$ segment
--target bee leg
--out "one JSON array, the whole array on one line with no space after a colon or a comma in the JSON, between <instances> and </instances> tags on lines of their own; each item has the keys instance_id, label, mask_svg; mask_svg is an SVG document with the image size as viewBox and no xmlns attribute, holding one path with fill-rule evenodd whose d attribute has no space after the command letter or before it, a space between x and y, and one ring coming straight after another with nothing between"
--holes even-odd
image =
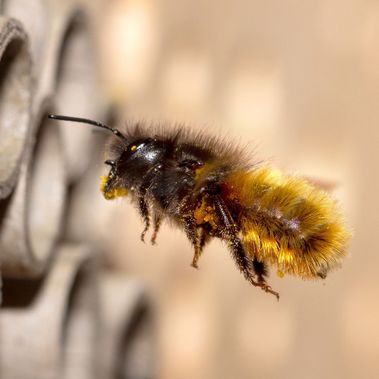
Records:
<instances>
[{"instance_id":1,"label":"bee leg","mask_svg":"<svg viewBox=\"0 0 379 379\"><path fill-rule=\"evenodd\" d=\"M143 178L142 183L138 189L138 200L139 210L140 214L144 221L144 229L141 234L141 240L143 243L146 234L150 226L150 221L149 210L148 205L146 199L147 193L153 181L156 174L156 170L157 166L153 166L153 167L149 169Z\"/></svg>"},{"instance_id":2,"label":"bee leg","mask_svg":"<svg viewBox=\"0 0 379 379\"><path fill-rule=\"evenodd\" d=\"M254 282L251 271L250 267L250 263L245 253L244 248L241 241L238 236L238 231L236 226L226 206L221 198L215 195L214 201L221 224L222 225L218 225L223 238L227 241L232 253L232 255L238 267L246 279L250 282Z\"/></svg>"},{"instance_id":3,"label":"bee leg","mask_svg":"<svg viewBox=\"0 0 379 379\"><path fill-rule=\"evenodd\" d=\"M251 266L251 262L246 254L242 243L238 235L238 229L223 200L218 196L214 196L214 202L219 217L222 224L218 226L222 230L223 236L227 241L233 256L235 262L247 281L248 281L254 286L259 287L266 292L275 295L279 301L279 294L271 289L264 280L265 271L263 266L253 262L253 268ZM255 270L254 264L256 266L258 273L255 275L259 278L257 282L254 278L254 274L251 269Z\"/></svg>"},{"instance_id":4,"label":"bee leg","mask_svg":"<svg viewBox=\"0 0 379 379\"><path fill-rule=\"evenodd\" d=\"M258 283L264 283L265 281L265 277L267 277L267 267L265 263L257 260L255 259L253 259L252 263L251 261L252 267L252 268L257 277L258 281Z\"/></svg>"},{"instance_id":5,"label":"bee leg","mask_svg":"<svg viewBox=\"0 0 379 379\"><path fill-rule=\"evenodd\" d=\"M257 285L263 290L276 296L279 301L279 294L271 289L271 288L266 282L265 278L267 275L267 265L263 262L258 261L254 259L252 262L252 268L257 277L258 283Z\"/></svg>"},{"instance_id":6,"label":"bee leg","mask_svg":"<svg viewBox=\"0 0 379 379\"><path fill-rule=\"evenodd\" d=\"M140 214L144 221L144 229L141 234L141 241L144 242L144 237L150 226L150 219L148 206L143 196L140 196L138 201L139 209Z\"/></svg>"},{"instance_id":7,"label":"bee leg","mask_svg":"<svg viewBox=\"0 0 379 379\"><path fill-rule=\"evenodd\" d=\"M157 236L161 223L161 216L155 214L154 217L153 222L154 228L153 233L151 239L151 244L154 245L156 244L156 240Z\"/></svg>"},{"instance_id":8,"label":"bee leg","mask_svg":"<svg viewBox=\"0 0 379 379\"><path fill-rule=\"evenodd\" d=\"M209 235L206 232L203 227L197 227L197 232L195 248L193 259L191 265L193 267L197 269L198 269L198 261L203 251L203 249L206 244L210 239Z\"/></svg>"},{"instance_id":9,"label":"bee leg","mask_svg":"<svg viewBox=\"0 0 379 379\"><path fill-rule=\"evenodd\" d=\"M194 248L194 255L193 259L191 263L191 267L198 268L197 262L201 254L200 244L199 240L198 227L195 221L192 216L188 216L184 218L183 217L184 230L187 236Z\"/></svg>"},{"instance_id":10,"label":"bee leg","mask_svg":"<svg viewBox=\"0 0 379 379\"><path fill-rule=\"evenodd\" d=\"M191 197L187 195L182 201L177 208L177 214L186 214L182 219L184 230L189 240L194 248L194 255L191 264L192 267L198 269L198 261L201 255L202 250L209 238L206 232L203 228L198 226L193 216L193 210L191 206Z\"/></svg>"}]
</instances>

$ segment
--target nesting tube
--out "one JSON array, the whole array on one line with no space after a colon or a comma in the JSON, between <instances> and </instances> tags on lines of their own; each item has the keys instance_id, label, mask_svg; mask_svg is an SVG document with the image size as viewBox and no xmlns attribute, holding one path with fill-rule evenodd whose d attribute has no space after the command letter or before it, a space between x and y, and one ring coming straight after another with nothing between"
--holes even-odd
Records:
<instances>
[{"instance_id":1,"label":"nesting tube","mask_svg":"<svg viewBox=\"0 0 379 379\"><path fill-rule=\"evenodd\" d=\"M37 115L50 99L55 96L57 71L58 69L62 43L67 28L72 19L82 6L75 0L5 0L1 7L1 12L20 21L24 26L30 40L30 49L34 64L33 71L35 86L32 102L32 114Z\"/></svg>"},{"instance_id":2,"label":"nesting tube","mask_svg":"<svg viewBox=\"0 0 379 379\"><path fill-rule=\"evenodd\" d=\"M84 15L78 14L72 18L67 26L60 49L60 56L56 80L55 107L59 114L78 116L104 121L107 110L107 105L101 95L93 46L86 19ZM95 140L93 132L94 128L69 122L59 122L57 125L60 129L64 143L65 158L67 163L69 180L74 181L80 178L92 160L93 156Z\"/></svg>"},{"instance_id":3,"label":"nesting tube","mask_svg":"<svg viewBox=\"0 0 379 379\"><path fill-rule=\"evenodd\" d=\"M98 76L97 60L94 51L93 42L84 6L76 1L44 0L15 0L4 2L3 11L8 14L21 20L31 38L31 47L33 58L35 62L36 92L33 101L33 112L36 113L46 103L46 99L54 98L55 112L71 115L80 115L90 118L104 120L109 106L102 93ZM90 127L73 126L68 123L56 124L61 130L62 137L64 141L64 153L68 168L67 172L69 180L79 179L81 175L91 160L93 134Z\"/></svg>"},{"instance_id":4,"label":"nesting tube","mask_svg":"<svg viewBox=\"0 0 379 379\"><path fill-rule=\"evenodd\" d=\"M23 280L8 279L4 281L4 298L3 307L0 317L0 325L2 333L0 341L1 348L0 352L2 365L0 375L4 379L21 379L28 378L51 379L58 378L71 379L78 378L83 379L102 378L99 361L98 352L100 331L99 314L99 296L97 284L96 256L90 248L83 246L66 244L61 246L57 258L48 275L38 280Z\"/></svg>"},{"instance_id":5,"label":"nesting tube","mask_svg":"<svg viewBox=\"0 0 379 379\"><path fill-rule=\"evenodd\" d=\"M13 19L0 16L0 199L6 198L12 190L18 177L19 169L28 136L31 114L32 86L32 69L31 58L28 46L26 35L20 23Z\"/></svg>"},{"instance_id":6,"label":"nesting tube","mask_svg":"<svg viewBox=\"0 0 379 379\"><path fill-rule=\"evenodd\" d=\"M31 54L34 65L33 69L35 79L37 79L44 68L43 66L44 56L47 41L50 35L49 30L52 27L49 9L44 0L4 0L1 6L1 13L9 17L16 19L21 22L25 31L28 36Z\"/></svg>"},{"instance_id":7,"label":"nesting tube","mask_svg":"<svg viewBox=\"0 0 379 379\"><path fill-rule=\"evenodd\" d=\"M0 243L2 274L7 277L35 277L43 273L51 259L56 241L60 233L62 217L64 212L66 188L65 168L59 132L55 125L46 116L46 112L41 112L38 132L34 146L30 146L26 159L21 163L20 176L16 189L8 201L3 207L0 221L1 223Z\"/></svg>"}]
</instances>

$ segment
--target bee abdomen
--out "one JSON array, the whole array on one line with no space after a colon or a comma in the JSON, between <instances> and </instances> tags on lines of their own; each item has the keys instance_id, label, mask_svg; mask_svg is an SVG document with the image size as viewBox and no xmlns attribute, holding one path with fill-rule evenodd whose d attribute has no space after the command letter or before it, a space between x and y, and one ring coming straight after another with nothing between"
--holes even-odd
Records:
<instances>
[{"instance_id":1,"label":"bee abdomen","mask_svg":"<svg viewBox=\"0 0 379 379\"><path fill-rule=\"evenodd\" d=\"M308 278L320 276L324 277L329 270L339 265L346 252L346 246L349 235L344 226L342 217L334 200L322 190L313 186L302 178L285 176L267 167L253 171L233 173L228 179L226 185L226 197L240 205L241 230L243 240L247 253L261 261L266 261L277 266L280 273L286 273Z\"/></svg>"}]
</instances>

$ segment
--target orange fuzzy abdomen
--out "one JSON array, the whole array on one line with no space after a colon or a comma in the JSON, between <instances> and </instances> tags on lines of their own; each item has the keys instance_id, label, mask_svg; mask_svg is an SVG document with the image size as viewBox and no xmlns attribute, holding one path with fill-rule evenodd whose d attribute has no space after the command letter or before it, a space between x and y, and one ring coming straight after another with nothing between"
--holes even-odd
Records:
<instances>
[{"instance_id":1,"label":"orange fuzzy abdomen","mask_svg":"<svg viewBox=\"0 0 379 379\"><path fill-rule=\"evenodd\" d=\"M329 195L320 189L313 186L302 178L285 176L267 166L250 172L241 171L230 174L226 180L223 190L226 201L234 204L238 212L243 242L248 254L262 261L276 265L280 274L291 274L305 278L310 278L319 276L324 277L333 268L337 266L346 254L346 245L350 235L345 228L341 215L335 202Z\"/></svg>"}]
</instances>

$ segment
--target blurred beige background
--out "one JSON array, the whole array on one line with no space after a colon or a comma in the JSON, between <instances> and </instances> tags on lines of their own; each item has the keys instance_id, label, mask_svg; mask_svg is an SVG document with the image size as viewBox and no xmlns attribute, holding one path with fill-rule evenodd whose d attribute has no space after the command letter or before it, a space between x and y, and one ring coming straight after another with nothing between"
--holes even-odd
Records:
<instances>
[{"instance_id":1,"label":"blurred beige background","mask_svg":"<svg viewBox=\"0 0 379 379\"><path fill-rule=\"evenodd\" d=\"M139 118L180 121L208 128L210 133L225 135L237 140L249 140L258 158L267 160L287 172L297 172L337 184L335 195L339 200L354 233L349 256L342 268L329 276L325 282L307 282L294 278L278 279L273 269L269 283L282 294L280 302L258 290L250 287L236 269L225 246L213 241L202 258L198 272L190 267L192 249L183 234L164 225L158 239L158 247L140 242L142 225L134 209L124 200L105 202L98 191L98 176L94 174L87 194L92 214L96 212L96 236L109 246L108 264L145 281L156 308L159 379L270 378L379 378L379 257L377 236L379 231L378 201L379 125L379 1L322 1L207 1L98 0L95 18L103 78L110 94L124 112L120 119ZM96 170L105 171L100 160L94 163Z\"/></svg>"}]
</instances>

